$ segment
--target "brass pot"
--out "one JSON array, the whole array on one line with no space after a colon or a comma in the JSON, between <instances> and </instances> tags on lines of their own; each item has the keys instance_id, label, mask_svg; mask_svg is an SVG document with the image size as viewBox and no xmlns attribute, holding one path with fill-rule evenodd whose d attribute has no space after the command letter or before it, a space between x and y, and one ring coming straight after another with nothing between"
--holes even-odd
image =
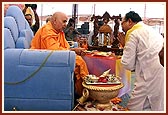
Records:
<instances>
[{"instance_id":1,"label":"brass pot","mask_svg":"<svg viewBox=\"0 0 168 115\"><path fill-rule=\"evenodd\" d=\"M87 89L89 94L86 94L91 98L96 101L94 102L96 106L97 110L99 107L107 109L111 109L111 105L110 100L118 96L120 89L124 86L123 83L116 85L91 85L89 83L89 85L84 82L81 84L86 88L85 90Z\"/></svg>"}]
</instances>

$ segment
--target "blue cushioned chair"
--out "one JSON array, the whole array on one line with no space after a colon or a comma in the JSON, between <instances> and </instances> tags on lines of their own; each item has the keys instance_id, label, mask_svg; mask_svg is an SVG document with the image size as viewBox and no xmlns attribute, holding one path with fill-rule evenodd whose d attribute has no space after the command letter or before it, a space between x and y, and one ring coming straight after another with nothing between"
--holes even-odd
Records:
<instances>
[{"instance_id":1,"label":"blue cushioned chair","mask_svg":"<svg viewBox=\"0 0 168 115\"><path fill-rule=\"evenodd\" d=\"M10 6L6 12L6 16L3 18L5 18L4 23L4 27L10 29L11 33L12 33L12 37L13 37L16 44L15 48L30 48L30 43L33 37L34 36L32 31L30 27L21 10L18 6Z\"/></svg>"},{"instance_id":2,"label":"blue cushioned chair","mask_svg":"<svg viewBox=\"0 0 168 115\"><path fill-rule=\"evenodd\" d=\"M18 14L21 10L15 6L12 6L8 8L14 12L8 11L4 19L4 29L3 27L4 35L4 53L4 83L3 81L4 89L4 111L10 111L14 110L23 111L71 111L74 106L74 78L75 60L75 56L76 56L74 51L64 50L57 51L45 50L34 50L28 49L30 46L30 40L32 39L32 35L29 27L26 27L27 24L25 19L20 18L24 18L22 13ZM13 13L17 13L17 16L13 17ZM19 21L15 21L18 19Z\"/></svg>"}]
</instances>

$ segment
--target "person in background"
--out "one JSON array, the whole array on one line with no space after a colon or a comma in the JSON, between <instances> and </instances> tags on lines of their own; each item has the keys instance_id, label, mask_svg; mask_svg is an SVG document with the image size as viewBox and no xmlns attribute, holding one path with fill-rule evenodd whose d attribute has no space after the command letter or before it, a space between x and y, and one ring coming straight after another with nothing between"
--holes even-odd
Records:
<instances>
[{"instance_id":1,"label":"person in background","mask_svg":"<svg viewBox=\"0 0 168 115\"><path fill-rule=\"evenodd\" d=\"M161 33L161 34L163 37L164 39L164 33Z\"/></svg>"},{"instance_id":2,"label":"person in background","mask_svg":"<svg viewBox=\"0 0 168 115\"><path fill-rule=\"evenodd\" d=\"M121 60L122 65L127 69L130 70L135 70L135 74L136 76L134 84L134 88L132 92L131 97L127 105L128 109L131 111L163 111L164 109L164 69L160 63L158 54L161 49L162 49L163 45L163 37L158 33L148 26L143 23L141 17L136 12L132 11L130 11L123 17L121 25L122 26L122 30L127 34L121 33L118 34L118 38L120 42L123 46L124 47L123 54Z\"/></svg>"},{"instance_id":3,"label":"person in background","mask_svg":"<svg viewBox=\"0 0 168 115\"><path fill-rule=\"evenodd\" d=\"M160 52L159 53L160 64L164 67L164 44ZM163 37L164 39L164 33L161 33L161 34Z\"/></svg>"},{"instance_id":4,"label":"person in background","mask_svg":"<svg viewBox=\"0 0 168 115\"><path fill-rule=\"evenodd\" d=\"M85 49L86 50L88 50L88 43L87 38L84 38L82 42L81 47Z\"/></svg>"},{"instance_id":5,"label":"person in background","mask_svg":"<svg viewBox=\"0 0 168 115\"><path fill-rule=\"evenodd\" d=\"M90 31L88 37L88 45L92 45L92 37L94 34L94 32L92 31Z\"/></svg>"},{"instance_id":6,"label":"person in background","mask_svg":"<svg viewBox=\"0 0 168 115\"><path fill-rule=\"evenodd\" d=\"M61 12L55 12L51 17L50 21L40 28L37 32L32 40L31 45L31 49L41 49L56 50L71 50L75 51L77 55L76 56L76 60L75 75L75 94L77 94L76 97L78 97L82 96L83 87L82 84L83 80L85 77L85 76L89 74L86 63L85 62L82 58L81 55L83 56L85 53L83 48L72 48L70 49L70 47L66 39L63 31L66 27L66 23L68 19L67 15Z\"/></svg>"},{"instance_id":7,"label":"person in background","mask_svg":"<svg viewBox=\"0 0 168 115\"><path fill-rule=\"evenodd\" d=\"M76 39L77 35L78 35L82 34L78 32L75 28L75 20L72 18L70 18L66 27L64 30L66 40L71 41L76 41Z\"/></svg>"},{"instance_id":8,"label":"person in background","mask_svg":"<svg viewBox=\"0 0 168 115\"><path fill-rule=\"evenodd\" d=\"M34 34L35 36L35 34L38 30L40 26L39 17L36 11L37 7L37 5L35 4L25 4L25 6L23 10L23 15L24 13L25 17L29 24ZM28 7L32 7L31 8L33 11L35 18L35 24L33 24L33 19L32 14L28 13L27 15L26 13L26 9L27 11Z\"/></svg>"},{"instance_id":9,"label":"person in background","mask_svg":"<svg viewBox=\"0 0 168 115\"><path fill-rule=\"evenodd\" d=\"M51 15L49 15L46 19L46 24L49 20L50 22L51 16Z\"/></svg>"},{"instance_id":10,"label":"person in background","mask_svg":"<svg viewBox=\"0 0 168 115\"><path fill-rule=\"evenodd\" d=\"M159 53L160 64L164 67L164 45Z\"/></svg>"}]
</instances>

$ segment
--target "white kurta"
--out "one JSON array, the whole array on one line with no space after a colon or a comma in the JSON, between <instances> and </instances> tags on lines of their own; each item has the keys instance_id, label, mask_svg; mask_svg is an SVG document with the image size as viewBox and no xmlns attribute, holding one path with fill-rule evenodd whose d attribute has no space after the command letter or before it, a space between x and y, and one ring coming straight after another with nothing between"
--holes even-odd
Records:
<instances>
[{"instance_id":1,"label":"white kurta","mask_svg":"<svg viewBox=\"0 0 168 115\"><path fill-rule=\"evenodd\" d=\"M153 111L163 111L164 109L164 69L160 63L158 53L161 49L163 45L163 37L158 33L153 30L152 29L141 22L140 22L143 26L144 27L135 30L129 35L129 39L126 43L125 45L121 62L126 69L131 70L135 70L136 80L135 78L134 88L132 92L131 98L128 104L128 108L131 110L136 111L142 111L143 109L145 101L148 97L152 112Z\"/></svg>"}]
</instances>

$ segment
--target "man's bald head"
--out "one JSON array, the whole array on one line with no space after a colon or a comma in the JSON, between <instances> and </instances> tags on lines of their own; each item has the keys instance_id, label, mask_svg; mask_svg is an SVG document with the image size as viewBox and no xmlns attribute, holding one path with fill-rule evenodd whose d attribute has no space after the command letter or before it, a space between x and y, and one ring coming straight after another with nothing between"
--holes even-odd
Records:
<instances>
[{"instance_id":1,"label":"man's bald head","mask_svg":"<svg viewBox=\"0 0 168 115\"><path fill-rule=\"evenodd\" d=\"M68 18L68 17L65 13L61 12L56 12L52 15L51 20L51 22L54 29L58 31L59 32L64 30L62 29L65 29Z\"/></svg>"},{"instance_id":2,"label":"man's bald head","mask_svg":"<svg viewBox=\"0 0 168 115\"><path fill-rule=\"evenodd\" d=\"M55 12L52 16L52 18L56 19L57 17L57 19L60 18L68 18L66 14L62 12Z\"/></svg>"}]
</instances>

